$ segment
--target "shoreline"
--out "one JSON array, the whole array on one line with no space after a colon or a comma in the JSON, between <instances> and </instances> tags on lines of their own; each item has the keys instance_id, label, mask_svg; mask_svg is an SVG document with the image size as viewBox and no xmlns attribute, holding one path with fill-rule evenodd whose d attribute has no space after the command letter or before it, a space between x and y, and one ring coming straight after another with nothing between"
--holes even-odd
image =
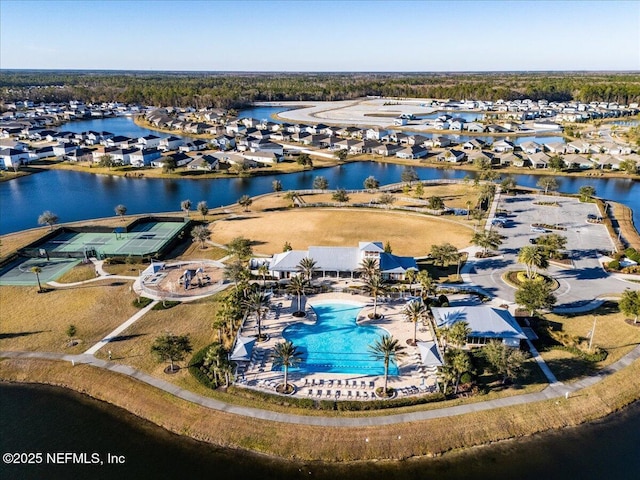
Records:
<instances>
[{"instance_id":1,"label":"shoreline","mask_svg":"<svg viewBox=\"0 0 640 480\"><path fill-rule=\"evenodd\" d=\"M640 400L640 359L566 399L551 399L531 404L521 404L484 411L407 423L365 427L338 427L299 425L277 426L284 424L252 417L250 421L235 414L211 409L179 398L130 377L84 364L70 368L68 362L30 358L5 358L0 361L0 381L11 383L46 384L69 389L126 410L171 432L223 447L244 450L285 460L323 461L329 463L385 460L390 461L436 457L508 440L526 438L545 431L558 431L604 418ZM336 434L340 437L333 441L326 441ZM401 436L404 442L391 442ZM430 431L429 437L425 438L424 431Z\"/></svg>"}]
</instances>

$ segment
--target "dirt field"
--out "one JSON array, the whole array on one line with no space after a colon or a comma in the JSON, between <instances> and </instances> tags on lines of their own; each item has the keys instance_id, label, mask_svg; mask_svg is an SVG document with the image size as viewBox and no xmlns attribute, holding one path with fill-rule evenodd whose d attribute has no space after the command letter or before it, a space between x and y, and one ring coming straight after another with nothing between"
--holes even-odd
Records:
<instances>
[{"instance_id":1,"label":"dirt field","mask_svg":"<svg viewBox=\"0 0 640 480\"><path fill-rule=\"evenodd\" d=\"M473 231L455 221L433 217L394 212L374 211L358 209L318 209L306 208L266 213L253 211L241 214L235 217L213 223L211 228L213 241L219 243L227 243L235 237L242 236L254 240L254 253L271 254L281 251L285 242L289 241L294 249L304 249L311 245L338 246L354 246L359 241L375 241L390 242L394 253L401 255L423 256L429 252L431 245L445 242L449 242L459 248L468 247Z\"/></svg>"}]
</instances>

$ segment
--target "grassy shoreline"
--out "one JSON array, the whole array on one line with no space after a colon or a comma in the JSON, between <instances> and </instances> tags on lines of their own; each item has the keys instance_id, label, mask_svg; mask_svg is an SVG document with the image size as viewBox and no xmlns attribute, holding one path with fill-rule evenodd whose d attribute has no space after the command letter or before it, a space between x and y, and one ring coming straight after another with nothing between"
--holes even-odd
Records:
<instances>
[{"instance_id":1,"label":"grassy shoreline","mask_svg":"<svg viewBox=\"0 0 640 480\"><path fill-rule=\"evenodd\" d=\"M224 447L252 451L280 458L337 462L350 462L370 460L399 460L414 457L433 457L499 441L525 437L541 432L575 426L601 418L618 411L640 398L640 360L567 399L558 399L430 420L377 427L323 427L275 423L253 418L249 421L233 414L213 410L185 401L128 377L86 365L71 366L66 362L25 359L2 359L0 363L0 382L48 384L71 389L127 410L172 432Z\"/></svg>"}]
</instances>

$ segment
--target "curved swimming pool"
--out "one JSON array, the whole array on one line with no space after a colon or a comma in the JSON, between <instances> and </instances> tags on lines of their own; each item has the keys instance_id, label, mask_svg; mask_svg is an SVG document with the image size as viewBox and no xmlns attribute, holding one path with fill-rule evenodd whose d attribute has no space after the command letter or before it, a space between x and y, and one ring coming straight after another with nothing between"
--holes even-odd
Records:
<instances>
[{"instance_id":1,"label":"curved swimming pool","mask_svg":"<svg viewBox=\"0 0 640 480\"><path fill-rule=\"evenodd\" d=\"M293 343L302 353L302 361L299 366L289 370L305 373L325 373L354 374L367 376L384 375L384 366L382 360L375 359L370 352L370 347L377 340L388 332L380 327L368 325L357 325L356 320L363 304L334 302L313 304L318 321L313 324L296 323L284 328L283 337ZM392 362L389 368L389 375L398 375L398 367Z\"/></svg>"}]
</instances>

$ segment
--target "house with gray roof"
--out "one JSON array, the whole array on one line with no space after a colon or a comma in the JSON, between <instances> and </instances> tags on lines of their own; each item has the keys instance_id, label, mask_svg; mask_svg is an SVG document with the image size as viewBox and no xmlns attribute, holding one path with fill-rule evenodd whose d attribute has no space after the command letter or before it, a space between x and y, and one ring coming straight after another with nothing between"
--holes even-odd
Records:
<instances>
[{"instance_id":1,"label":"house with gray roof","mask_svg":"<svg viewBox=\"0 0 640 480\"><path fill-rule=\"evenodd\" d=\"M303 258L312 258L316 263L316 276L320 277L341 278L358 278L361 262L366 258L376 259L383 279L388 280L403 280L408 270L418 270L414 257L403 257L384 252L382 242L360 242L357 247L310 246L308 250L292 250L275 254L268 265L271 275L278 279L288 278L299 274L298 265Z\"/></svg>"},{"instance_id":2,"label":"house with gray roof","mask_svg":"<svg viewBox=\"0 0 640 480\"><path fill-rule=\"evenodd\" d=\"M465 321L472 331L467 338L467 347L481 346L493 341L497 340L509 346L518 348L521 341L527 338L523 331L509 311L505 309L494 308L484 305L477 306L439 307L431 307L436 327L441 328L448 328L458 322Z\"/></svg>"}]
</instances>

